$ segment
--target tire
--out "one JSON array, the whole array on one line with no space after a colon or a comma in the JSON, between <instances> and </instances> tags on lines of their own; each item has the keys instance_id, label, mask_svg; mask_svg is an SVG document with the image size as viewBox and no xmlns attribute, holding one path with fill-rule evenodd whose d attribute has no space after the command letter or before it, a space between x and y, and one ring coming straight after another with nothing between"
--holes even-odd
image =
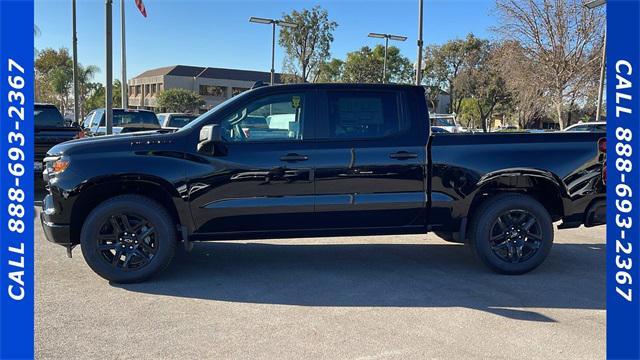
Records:
<instances>
[{"instance_id":1,"label":"tire","mask_svg":"<svg viewBox=\"0 0 640 360\"><path fill-rule=\"evenodd\" d=\"M529 196L520 194L501 194L487 200L476 210L469 229L469 241L475 255L486 265L491 269L499 273L512 275L526 273L538 267L547 257L552 247L554 234L552 220L547 210L538 202Z\"/></svg>"},{"instance_id":2,"label":"tire","mask_svg":"<svg viewBox=\"0 0 640 360\"><path fill-rule=\"evenodd\" d=\"M102 277L112 282L119 283L130 283L144 281L166 268L171 261L175 253L177 240L175 225L166 209L156 202L143 196L135 195L121 195L105 201L97 206L88 216L83 224L80 236L81 250L85 260L92 270Z\"/></svg>"}]
</instances>

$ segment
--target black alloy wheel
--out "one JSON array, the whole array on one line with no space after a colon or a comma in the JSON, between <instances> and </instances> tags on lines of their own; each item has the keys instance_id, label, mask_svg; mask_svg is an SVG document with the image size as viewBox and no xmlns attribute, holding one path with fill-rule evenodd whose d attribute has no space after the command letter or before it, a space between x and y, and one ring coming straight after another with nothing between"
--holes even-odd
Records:
<instances>
[{"instance_id":1,"label":"black alloy wheel","mask_svg":"<svg viewBox=\"0 0 640 360\"><path fill-rule=\"evenodd\" d=\"M551 249L553 242L553 223L550 215L546 208L535 199L525 194L507 193L495 195L483 202L473 213L468 232L469 242L476 256L486 265L494 271L505 274L523 274L536 268L545 260Z\"/></svg>"},{"instance_id":2,"label":"black alloy wheel","mask_svg":"<svg viewBox=\"0 0 640 360\"><path fill-rule=\"evenodd\" d=\"M539 223L535 215L525 210L518 209L508 211L498 217L492 226L490 242L491 248L494 254L504 261L514 263L525 262L535 255L542 245L542 231Z\"/></svg>"},{"instance_id":3,"label":"black alloy wheel","mask_svg":"<svg viewBox=\"0 0 640 360\"><path fill-rule=\"evenodd\" d=\"M109 217L101 226L97 239L97 245L96 249L105 261L112 266L128 271L139 269L149 264L157 253L159 244L156 240L155 228L151 222L142 215L130 213L121 213Z\"/></svg>"},{"instance_id":4,"label":"black alloy wheel","mask_svg":"<svg viewBox=\"0 0 640 360\"><path fill-rule=\"evenodd\" d=\"M106 279L118 283L129 283L143 281L167 267L174 255L177 242L176 223L163 206L155 201L146 197L138 195L121 195L105 201L92 210L84 222L80 235L80 241L82 253L87 263L94 272Z\"/></svg>"}]
</instances>

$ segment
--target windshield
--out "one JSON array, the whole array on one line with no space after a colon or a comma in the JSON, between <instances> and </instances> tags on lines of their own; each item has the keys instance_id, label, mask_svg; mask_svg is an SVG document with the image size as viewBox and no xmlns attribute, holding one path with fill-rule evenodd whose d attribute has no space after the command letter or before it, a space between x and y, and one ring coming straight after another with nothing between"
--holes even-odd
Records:
<instances>
[{"instance_id":1,"label":"windshield","mask_svg":"<svg viewBox=\"0 0 640 360\"><path fill-rule=\"evenodd\" d=\"M113 110L113 126L118 127L133 127L137 126L150 127L155 127L160 128L160 125L156 116L154 113L145 111L123 111ZM101 122L101 126L104 126L104 117Z\"/></svg>"},{"instance_id":2,"label":"windshield","mask_svg":"<svg viewBox=\"0 0 640 360\"><path fill-rule=\"evenodd\" d=\"M64 120L61 114L56 107L52 106L35 106L34 111L34 117L35 127L64 127L65 125Z\"/></svg>"},{"instance_id":3,"label":"windshield","mask_svg":"<svg viewBox=\"0 0 640 360\"><path fill-rule=\"evenodd\" d=\"M189 123L193 120L197 118L197 116L193 115L171 115L168 124L165 126L172 127L176 127L180 128L183 127Z\"/></svg>"},{"instance_id":4,"label":"windshield","mask_svg":"<svg viewBox=\"0 0 640 360\"><path fill-rule=\"evenodd\" d=\"M431 124L434 126L455 126L455 123L453 118L439 117L434 117L436 118L431 118Z\"/></svg>"}]
</instances>

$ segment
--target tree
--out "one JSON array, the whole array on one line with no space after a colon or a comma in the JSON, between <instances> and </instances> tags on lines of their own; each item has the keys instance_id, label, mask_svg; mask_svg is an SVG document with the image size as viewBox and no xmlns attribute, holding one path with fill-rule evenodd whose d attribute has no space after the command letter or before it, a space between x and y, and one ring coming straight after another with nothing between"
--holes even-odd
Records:
<instances>
[{"instance_id":1,"label":"tree","mask_svg":"<svg viewBox=\"0 0 640 360\"><path fill-rule=\"evenodd\" d=\"M67 107L73 78L72 61L67 49L63 49L56 50L48 48L38 53L35 63L36 78L39 86L38 99L35 101L46 102L51 102L57 105L63 114Z\"/></svg>"},{"instance_id":2,"label":"tree","mask_svg":"<svg viewBox=\"0 0 640 360\"><path fill-rule=\"evenodd\" d=\"M63 114L72 107L73 95L72 97L73 81L73 65L71 57L67 49L62 48L58 50L48 48L38 52L35 62L36 82L36 90L35 94L37 102L48 102L56 104ZM81 109L85 109L84 102L89 96L91 89L89 85L93 81L93 77L100 71L98 67L91 65L84 67L79 64L78 69L79 98ZM82 112L81 116L85 116Z\"/></svg>"},{"instance_id":3,"label":"tree","mask_svg":"<svg viewBox=\"0 0 640 360\"><path fill-rule=\"evenodd\" d=\"M283 14L283 20L297 25L295 28L284 27L280 28L279 43L286 51L285 63L285 67L287 71L298 77L304 82L316 80L319 74L319 69L322 64L329 59L330 53L330 46L334 39L333 32L337 26L337 23L329 20L327 11L319 6L315 6L310 10L305 9L301 11L294 10L291 14Z\"/></svg>"},{"instance_id":4,"label":"tree","mask_svg":"<svg viewBox=\"0 0 640 360\"><path fill-rule=\"evenodd\" d=\"M86 99L83 103L82 109L83 113L87 113L92 110L98 108L104 108L106 105L105 96L106 90L104 85L100 83L88 83L86 86ZM113 83L112 94L112 100L114 104L118 104L121 99L122 84L119 79L115 79Z\"/></svg>"},{"instance_id":5,"label":"tree","mask_svg":"<svg viewBox=\"0 0 640 360\"><path fill-rule=\"evenodd\" d=\"M383 81L382 77L384 64L384 46L378 45L372 49L367 46L361 48L360 50L348 53L344 65L344 69L342 79L346 82L378 83ZM387 62L386 81L393 83L411 83L413 76L413 66L411 61L407 58L401 55L398 47L390 46L387 52Z\"/></svg>"},{"instance_id":6,"label":"tree","mask_svg":"<svg viewBox=\"0 0 640 360\"><path fill-rule=\"evenodd\" d=\"M185 112L196 111L201 106L205 104L205 102L200 95L193 91L177 88L175 89L169 89L161 91L157 96L157 103L158 107L163 108L170 112Z\"/></svg>"},{"instance_id":7,"label":"tree","mask_svg":"<svg viewBox=\"0 0 640 360\"><path fill-rule=\"evenodd\" d=\"M337 59L333 59L323 63L319 68L319 73L317 78L317 82L325 82L329 83L336 82L341 82L343 74L344 68L344 61Z\"/></svg>"},{"instance_id":8,"label":"tree","mask_svg":"<svg viewBox=\"0 0 640 360\"><path fill-rule=\"evenodd\" d=\"M455 82L460 97L464 96L473 99L476 109L483 131L487 132L490 128L488 121L492 115L495 108L499 105L506 105L510 98L510 95L506 89L505 79L500 75L500 64L495 55L495 47L486 42L482 42L481 46L477 49L465 68L458 75Z\"/></svg>"},{"instance_id":9,"label":"tree","mask_svg":"<svg viewBox=\"0 0 640 360\"><path fill-rule=\"evenodd\" d=\"M525 51L519 43L515 41L505 41L497 46L494 53L494 58L496 62L502 78L505 79L506 90L511 94L511 106L510 111L514 115L519 126L523 129L533 126L535 121L546 116L549 101L545 96L545 90L540 82L538 73L535 69L534 65L526 56Z\"/></svg>"},{"instance_id":10,"label":"tree","mask_svg":"<svg viewBox=\"0 0 640 360\"><path fill-rule=\"evenodd\" d=\"M598 61L598 55L602 47L601 36L605 18L601 10L594 10L584 7L581 0L496 0L499 17L499 25L497 30L505 40L513 40L519 42L537 74L538 80L551 100L561 129L565 127L566 123L562 115L565 108L571 108L583 96L584 86L594 70L593 63Z\"/></svg>"},{"instance_id":11,"label":"tree","mask_svg":"<svg viewBox=\"0 0 640 360\"><path fill-rule=\"evenodd\" d=\"M468 34L465 40L460 39L452 40L442 45L431 45L426 48L424 61L423 80L427 85L432 86L443 87L451 95L451 100L452 112L456 113L459 112L463 97L456 91L456 84L458 76L463 70L472 66L477 63L478 53L482 47L486 45L488 41L479 39L472 34Z\"/></svg>"}]
</instances>

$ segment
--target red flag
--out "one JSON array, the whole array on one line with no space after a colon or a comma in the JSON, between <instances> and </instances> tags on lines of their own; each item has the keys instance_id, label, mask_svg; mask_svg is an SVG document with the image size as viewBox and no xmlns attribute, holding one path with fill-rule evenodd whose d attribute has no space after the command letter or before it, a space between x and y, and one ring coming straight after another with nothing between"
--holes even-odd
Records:
<instances>
[{"instance_id":1,"label":"red flag","mask_svg":"<svg viewBox=\"0 0 640 360\"><path fill-rule=\"evenodd\" d=\"M136 5L139 10L144 17L148 17L147 16L146 10L144 4L142 0L135 0Z\"/></svg>"}]
</instances>

